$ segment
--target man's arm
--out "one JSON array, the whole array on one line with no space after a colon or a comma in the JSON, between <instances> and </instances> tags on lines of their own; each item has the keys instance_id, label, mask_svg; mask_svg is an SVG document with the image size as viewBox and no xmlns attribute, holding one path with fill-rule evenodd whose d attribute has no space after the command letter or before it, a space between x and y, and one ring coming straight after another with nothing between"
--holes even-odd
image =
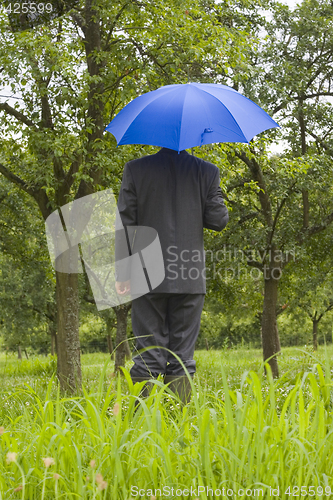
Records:
<instances>
[{"instance_id":1,"label":"man's arm","mask_svg":"<svg viewBox=\"0 0 333 500\"><path fill-rule=\"evenodd\" d=\"M205 228L210 229L217 231L222 231L227 224L229 219L227 207L225 206L220 185L220 178L218 168L216 174L212 183L209 189L205 205L204 212L203 223Z\"/></svg>"},{"instance_id":2,"label":"man's arm","mask_svg":"<svg viewBox=\"0 0 333 500\"><path fill-rule=\"evenodd\" d=\"M121 186L118 201L118 209L121 219L123 226L133 226L137 225L137 195L134 183L130 169L129 165L127 163L124 168Z\"/></svg>"},{"instance_id":3,"label":"man's arm","mask_svg":"<svg viewBox=\"0 0 333 500\"><path fill-rule=\"evenodd\" d=\"M131 246L131 242L128 237L127 226L137 226L137 197L134 182L128 164L125 164L118 201L118 210L116 222L115 254L116 266L116 287L117 293L126 295L130 289L129 283L130 273L130 266L128 261L121 263L122 260L131 255L130 246Z\"/></svg>"}]
</instances>

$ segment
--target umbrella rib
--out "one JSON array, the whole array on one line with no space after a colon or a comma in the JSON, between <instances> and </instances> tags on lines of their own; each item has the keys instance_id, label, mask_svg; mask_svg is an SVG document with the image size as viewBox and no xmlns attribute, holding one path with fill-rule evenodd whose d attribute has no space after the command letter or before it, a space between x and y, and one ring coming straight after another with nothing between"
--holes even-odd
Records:
<instances>
[{"instance_id":1,"label":"umbrella rib","mask_svg":"<svg viewBox=\"0 0 333 500\"><path fill-rule=\"evenodd\" d=\"M178 152L180 152L180 140L182 135L183 123L183 117L185 102L186 98L186 94L185 97L184 101L183 99L182 108L180 124L179 136L178 147Z\"/></svg>"},{"instance_id":2,"label":"umbrella rib","mask_svg":"<svg viewBox=\"0 0 333 500\"><path fill-rule=\"evenodd\" d=\"M254 105L262 112L264 112L271 121L277 125L274 125L279 127L279 126L259 105L247 97L242 94L239 93L233 89L227 86L223 85L224 90L230 92L231 94L234 93L238 94L250 103L252 104L250 105ZM219 100L219 98L209 92L203 88L202 88L200 83L200 89L207 94L213 97L219 101L230 115L238 127L244 137L248 143L256 134L254 135L249 139L246 137L241 127L236 120L233 115L229 110L223 103L223 102ZM197 84L193 83L192 84L195 88L199 88ZM215 84L206 84L210 86L215 87L216 89ZM271 127L266 127L268 128L260 131L263 131L268 129ZM224 127L228 130L231 130L226 127Z\"/></svg>"},{"instance_id":3,"label":"umbrella rib","mask_svg":"<svg viewBox=\"0 0 333 500\"><path fill-rule=\"evenodd\" d=\"M206 102L203 100L201 95L202 91L206 94L218 101L219 104L223 106L223 107L227 112L230 116L232 120L235 124L239 132L234 131L228 127L224 126L225 129L237 134L241 140L240 142L245 142L243 141L249 142L247 138L238 124L236 120L232 114L224 104L215 96L206 91L194 84L185 84L188 89L192 88L196 89L197 93L197 99L200 99L203 109L205 109L206 114L208 117ZM182 135L183 125L183 119L181 124L181 128L180 139ZM184 111L186 96L183 103L182 115ZM202 130L202 135L204 132ZM186 147L191 147L190 145Z\"/></svg>"},{"instance_id":4,"label":"umbrella rib","mask_svg":"<svg viewBox=\"0 0 333 500\"><path fill-rule=\"evenodd\" d=\"M234 117L233 115L226 106L219 98L212 94L208 92L204 89L199 89L203 92L207 94L218 101L223 107L231 117L233 121L234 122L241 133L239 136L245 138L248 143L249 141L245 135L237 121ZM233 130L229 128L225 126L225 129L228 130ZM199 88L195 85L194 84L195 88Z\"/></svg>"},{"instance_id":5,"label":"umbrella rib","mask_svg":"<svg viewBox=\"0 0 333 500\"><path fill-rule=\"evenodd\" d=\"M155 89L157 90L150 93L147 93L140 96L137 99L141 97L143 98L146 96L150 95L151 100L150 101L148 105L155 101L157 99L161 97L161 92L157 93L156 91L159 90L160 89ZM121 116L121 112L126 109L130 104L135 102L135 98L134 100L127 104L114 118L106 128L106 130L107 130L115 135L113 131L107 129L111 128L112 130L112 125L115 126L114 120L116 120L117 116ZM135 118L131 118L131 125L133 124L135 120L139 117L140 113L146 109L147 103L146 103L134 114ZM118 142L118 139L117 141L118 145L121 144L122 139L129 127L129 125L127 125L125 130L123 134L121 136ZM165 89L165 94L172 92L172 88L168 89ZM152 93L156 92L156 93L153 97L151 94L154 94Z\"/></svg>"}]
</instances>

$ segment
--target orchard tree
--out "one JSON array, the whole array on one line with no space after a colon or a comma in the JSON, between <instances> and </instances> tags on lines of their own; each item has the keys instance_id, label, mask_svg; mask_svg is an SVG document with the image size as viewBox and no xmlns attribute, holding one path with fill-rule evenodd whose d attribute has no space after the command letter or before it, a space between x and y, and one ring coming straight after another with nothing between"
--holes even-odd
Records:
<instances>
[{"instance_id":1,"label":"orchard tree","mask_svg":"<svg viewBox=\"0 0 333 500\"><path fill-rule=\"evenodd\" d=\"M288 266L296 260L303 247L310 238L328 231L330 227L332 206L331 187L333 165L327 156L313 154L297 158L279 157L271 157L267 155L264 141L257 140L246 148L238 146L222 145L212 148L206 147L205 155L221 167L221 176L224 180L224 197L230 209L230 221L222 235L215 235L210 247L217 252L224 247L227 251L239 253L245 257L249 268L257 271L262 279L257 281L258 293L262 290L263 300L261 312L258 313L261 319L261 330L264 360L269 360L274 377L278 377L278 367L277 354L281 351L277 325L277 315L283 311L284 299L280 302L278 298L279 285ZM312 226L305 231L303 227L302 192L305 182L309 189L312 209L311 214ZM225 288L225 282L217 275L219 287ZM225 270L231 264L224 263Z\"/></svg>"},{"instance_id":2,"label":"orchard tree","mask_svg":"<svg viewBox=\"0 0 333 500\"><path fill-rule=\"evenodd\" d=\"M210 230L205 230L205 249L206 281L207 293L205 301L205 312L202 323L210 346L221 347L227 336L229 345L237 343L243 339L246 343L252 343L261 344L260 333L256 327L260 322L262 306L262 285L261 274L257 269L251 268L247 265L248 255L242 248L228 243L228 230L220 234ZM236 215L233 211L233 200L228 199L230 220L231 225ZM223 178L224 185L227 179ZM215 318L220 318L218 323ZM225 325L222 330L221 324ZM217 326L220 330L216 331Z\"/></svg>"},{"instance_id":3,"label":"orchard tree","mask_svg":"<svg viewBox=\"0 0 333 500\"><path fill-rule=\"evenodd\" d=\"M55 314L56 310L54 297L55 285L47 251L45 245L44 226L35 206L30 198L4 178L0 178L0 259L1 263L0 270L1 279L0 296L0 316L1 332L4 337L4 345L17 349L20 355L20 346L28 347L33 344L36 349L38 340L55 347ZM47 333L51 334L51 339L47 339Z\"/></svg>"},{"instance_id":4,"label":"orchard tree","mask_svg":"<svg viewBox=\"0 0 333 500\"><path fill-rule=\"evenodd\" d=\"M100 2L93 0L82 0L74 10L61 19L56 19L49 25L17 33L11 33L6 14L3 10L0 17L0 64L3 82L18 99L14 105L6 101L0 103L0 123L2 130L0 166L0 173L34 199L44 220L53 212L71 201L113 185L115 177L133 149L125 149L115 153L115 142L111 135L104 135L105 126L118 111L136 95L167 83L187 81L191 68L195 68L195 75L205 75L207 63L223 67L231 65L242 51L245 37L208 13L204 2L184 2L180 0L149 2L134 1ZM62 389L73 391L81 388L78 275L74 273L69 274L56 271L58 375ZM227 5L234 6L239 4L230 0Z\"/></svg>"},{"instance_id":5,"label":"orchard tree","mask_svg":"<svg viewBox=\"0 0 333 500\"><path fill-rule=\"evenodd\" d=\"M302 252L298 253L297 258L288 268L282 281L281 293L288 307L288 313L291 314L298 310L304 311L312 323L312 340L313 348L316 352L318 345L318 327L323 318L327 316L333 309L333 285L332 262L332 251L331 253L333 238L331 227L330 230L325 232L310 239L307 243L303 245Z\"/></svg>"},{"instance_id":6,"label":"orchard tree","mask_svg":"<svg viewBox=\"0 0 333 500\"><path fill-rule=\"evenodd\" d=\"M333 208L331 192L332 178L332 106L326 98L332 96L333 55L332 42L333 7L329 1L304 0L293 12L284 4L272 0L268 6L271 10L271 20L261 24L262 30L266 29L266 36L262 37L262 44L249 51L249 64L252 69L243 76L238 72L238 89L262 106L281 126L281 131L265 132L268 144L284 139L287 150L278 157L269 156L264 140L252 141L248 147L219 146L211 152L211 159L221 166L222 172L226 173L225 197L232 209L232 215L223 240L247 253L249 266L258 268L263 276L263 303L261 324L264 360L269 360L274 377L278 376L277 354L281 350L277 326L277 315L283 304L279 304L278 291L283 272L310 238L328 231L333 220Z\"/></svg>"}]
</instances>

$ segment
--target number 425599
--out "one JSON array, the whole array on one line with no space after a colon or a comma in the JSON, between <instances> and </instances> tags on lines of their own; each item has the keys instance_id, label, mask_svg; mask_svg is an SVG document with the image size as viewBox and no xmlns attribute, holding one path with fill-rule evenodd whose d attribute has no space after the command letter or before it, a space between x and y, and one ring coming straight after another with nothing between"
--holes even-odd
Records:
<instances>
[{"instance_id":1,"label":"number 425599","mask_svg":"<svg viewBox=\"0 0 333 500\"><path fill-rule=\"evenodd\" d=\"M8 13L20 14L23 13L40 13L40 14L44 12L51 13L53 9L53 7L51 3L26 3L21 3L15 2L17 3L8 3L6 7L7 14Z\"/></svg>"},{"instance_id":2,"label":"number 425599","mask_svg":"<svg viewBox=\"0 0 333 500\"><path fill-rule=\"evenodd\" d=\"M321 486L316 487L314 486L292 486L294 487L289 486L285 492L286 495L295 496L316 496L314 495L321 496L330 496L332 493L331 487L327 486L324 488Z\"/></svg>"}]
</instances>

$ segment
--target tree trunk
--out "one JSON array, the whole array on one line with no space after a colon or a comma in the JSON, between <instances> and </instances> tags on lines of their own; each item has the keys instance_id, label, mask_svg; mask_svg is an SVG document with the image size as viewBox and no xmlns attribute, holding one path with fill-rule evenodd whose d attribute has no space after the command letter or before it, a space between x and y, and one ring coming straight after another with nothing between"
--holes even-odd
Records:
<instances>
[{"instance_id":1,"label":"tree trunk","mask_svg":"<svg viewBox=\"0 0 333 500\"><path fill-rule=\"evenodd\" d=\"M127 338L127 318L131 305L129 304L124 304L116 307L115 308L117 319L116 347L115 366L115 372L121 372L120 367L125 366L125 361L127 354L128 356L129 348Z\"/></svg>"},{"instance_id":2,"label":"tree trunk","mask_svg":"<svg viewBox=\"0 0 333 500\"><path fill-rule=\"evenodd\" d=\"M26 348L24 348L24 352L26 357L26 359L30 359L29 358Z\"/></svg>"},{"instance_id":3,"label":"tree trunk","mask_svg":"<svg viewBox=\"0 0 333 500\"><path fill-rule=\"evenodd\" d=\"M317 351L318 347L317 334L318 321L319 322L317 319L313 318L312 320L313 326L313 330L312 334L313 338L313 347L314 351Z\"/></svg>"},{"instance_id":4,"label":"tree trunk","mask_svg":"<svg viewBox=\"0 0 333 500\"><path fill-rule=\"evenodd\" d=\"M21 346L19 344L18 346L18 359L21 360L22 360Z\"/></svg>"},{"instance_id":5,"label":"tree trunk","mask_svg":"<svg viewBox=\"0 0 333 500\"><path fill-rule=\"evenodd\" d=\"M277 325L276 312L279 279L277 279L276 268L271 268L264 270L267 271L264 281L264 300L262 318L262 333L263 353L264 361L271 359L268 361L272 371L273 377L277 378L279 376L278 365L276 354L281 351Z\"/></svg>"},{"instance_id":6,"label":"tree trunk","mask_svg":"<svg viewBox=\"0 0 333 500\"><path fill-rule=\"evenodd\" d=\"M52 302L48 302L47 307L48 328L48 332L51 338L51 355L54 356L57 352L57 314L56 293L55 294L54 299Z\"/></svg>"},{"instance_id":7,"label":"tree trunk","mask_svg":"<svg viewBox=\"0 0 333 500\"><path fill-rule=\"evenodd\" d=\"M108 349L111 356L112 361L114 358L113 348L113 344L111 335L107 335L107 339Z\"/></svg>"},{"instance_id":8,"label":"tree trunk","mask_svg":"<svg viewBox=\"0 0 333 500\"><path fill-rule=\"evenodd\" d=\"M57 337L56 326L55 322L50 322L49 325L49 332L51 339L51 355L54 356L57 352Z\"/></svg>"},{"instance_id":9,"label":"tree trunk","mask_svg":"<svg viewBox=\"0 0 333 500\"><path fill-rule=\"evenodd\" d=\"M52 333L51 334L51 355L54 356L56 352L56 335Z\"/></svg>"},{"instance_id":10,"label":"tree trunk","mask_svg":"<svg viewBox=\"0 0 333 500\"><path fill-rule=\"evenodd\" d=\"M132 354L129 344L128 340L126 338L125 345L126 352L125 355L126 359L128 360L132 359Z\"/></svg>"},{"instance_id":11,"label":"tree trunk","mask_svg":"<svg viewBox=\"0 0 333 500\"><path fill-rule=\"evenodd\" d=\"M277 327L276 310L278 289L278 285L281 274L281 256L275 247L274 240L274 230L277 219L273 219L272 210L272 206L269 194L266 188L265 178L262 170L259 164L254 157L248 158L245 152L243 152L237 156L249 167L254 181L256 181L259 188L258 196L267 231L267 249L269 249L268 264L263 266L265 288L264 293L264 301L262 317L262 332L263 354L265 362L270 358L269 363L272 370L273 377L279 376L277 359L275 355L280 351L280 345Z\"/></svg>"},{"instance_id":12,"label":"tree trunk","mask_svg":"<svg viewBox=\"0 0 333 500\"><path fill-rule=\"evenodd\" d=\"M104 318L106 322L106 327L107 339L108 349L111 356L111 360L114 360L114 349L112 339L112 334L111 336L112 329L115 325L113 319L110 314L110 311L106 311L107 315Z\"/></svg>"},{"instance_id":13,"label":"tree trunk","mask_svg":"<svg viewBox=\"0 0 333 500\"><path fill-rule=\"evenodd\" d=\"M79 309L78 286L78 274L61 273L56 271L57 312L57 373L60 382L61 390L64 392L68 391L72 393L80 391L82 382L80 356L79 325Z\"/></svg>"},{"instance_id":14,"label":"tree trunk","mask_svg":"<svg viewBox=\"0 0 333 500\"><path fill-rule=\"evenodd\" d=\"M113 353L113 344L111 335L107 335L107 339L108 349L111 356Z\"/></svg>"}]
</instances>

